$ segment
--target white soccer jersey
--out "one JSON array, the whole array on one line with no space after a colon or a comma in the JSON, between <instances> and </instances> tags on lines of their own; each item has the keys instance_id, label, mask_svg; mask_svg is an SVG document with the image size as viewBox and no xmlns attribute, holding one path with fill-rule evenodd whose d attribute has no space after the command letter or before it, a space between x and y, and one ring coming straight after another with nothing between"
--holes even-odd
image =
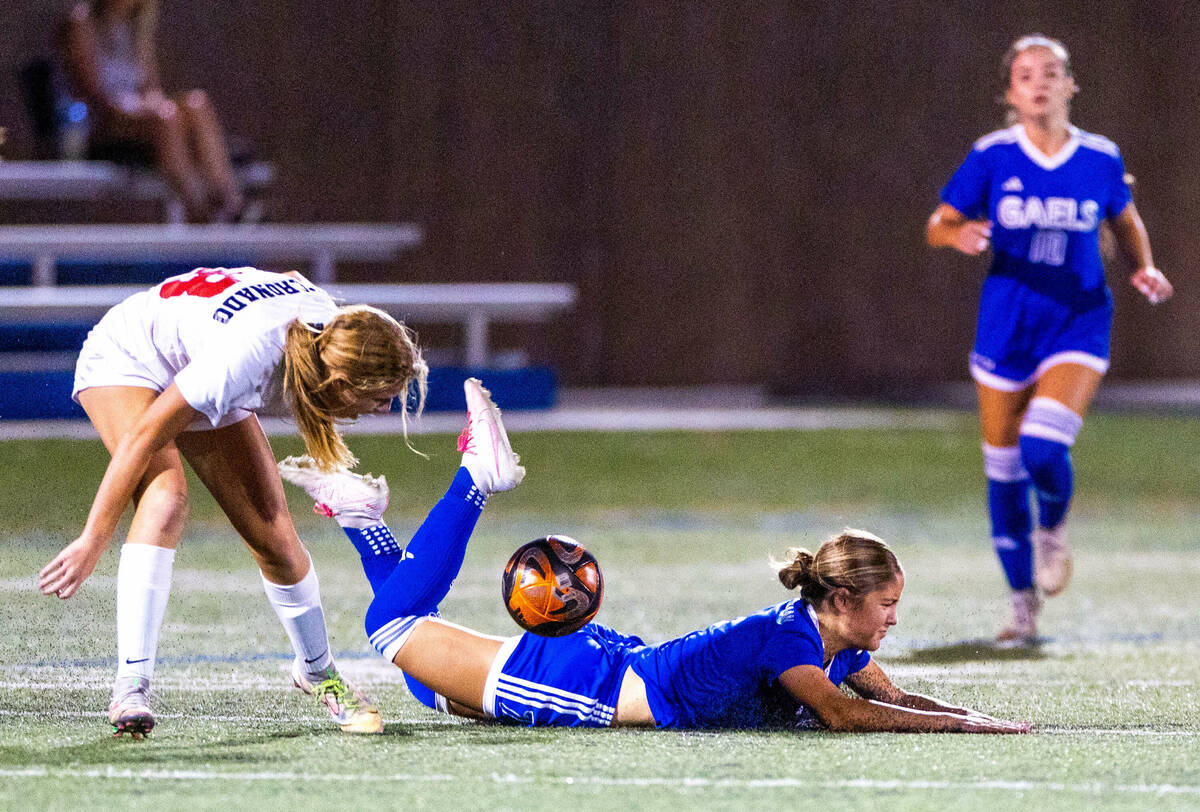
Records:
<instances>
[{"instance_id":1,"label":"white soccer jersey","mask_svg":"<svg viewBox=\"0 0 1200 812\"><path fill-rule=\"evenodd\" d=\"M112 308L87 337L76 370L75 393L92 386L115 385L145 386L162 392L174 381L187 402L215 426L227 425L271 403L277 392L288 325L298 318L310 323L325 323L337 313L337 306L326 292L292 276L247 267L233 269L203 268L168 279L147 291L138 293Z\"/></svg>"}]
</instances>

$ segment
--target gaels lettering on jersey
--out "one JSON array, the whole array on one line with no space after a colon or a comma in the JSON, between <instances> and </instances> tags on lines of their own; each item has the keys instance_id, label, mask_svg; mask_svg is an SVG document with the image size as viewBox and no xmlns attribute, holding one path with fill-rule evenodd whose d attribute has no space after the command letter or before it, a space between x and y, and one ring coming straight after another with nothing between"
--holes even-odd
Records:
<instances>
[{"instance_id":1,"label":"gaels lettering on jersey","mask_svg":"<svg viewBox=\"0 0 1200 812\"><path fill-rule=\"evenodd\" d=\"M997 220L1002 227L1013 230L1030 228L1066 230L1084 232L1095 230L1099 221L1099 205L1096 201L1088 199L1081 201L1064 197L1048 197L1044 199L1034 196L1023 198L1018 195L1006 195L999 200L996 209Z\"/></svg>"}]
</instances>

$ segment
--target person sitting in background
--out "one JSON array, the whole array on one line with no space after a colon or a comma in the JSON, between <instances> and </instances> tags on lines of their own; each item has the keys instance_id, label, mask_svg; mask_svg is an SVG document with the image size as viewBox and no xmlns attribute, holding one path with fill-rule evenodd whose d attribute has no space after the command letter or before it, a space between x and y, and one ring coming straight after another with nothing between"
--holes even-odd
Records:
<instances>
[{"instance_id":1,"label":"person sitting in background","mask_svg":"<svg viewBox=\"0 0 1200 812\"><path fill-rule=\"evenodd\" d=\"M183 203L191 222L233 222L242 218L247 203L235 176L222 128L205 91L191 90L167 96L161 86L155 52L157 9L155 0L85 0L73 7L60 33L64 65L74 90L92 111L88 155L94 158L119 160L149 156Z\"/></svg>"}]
</instances>

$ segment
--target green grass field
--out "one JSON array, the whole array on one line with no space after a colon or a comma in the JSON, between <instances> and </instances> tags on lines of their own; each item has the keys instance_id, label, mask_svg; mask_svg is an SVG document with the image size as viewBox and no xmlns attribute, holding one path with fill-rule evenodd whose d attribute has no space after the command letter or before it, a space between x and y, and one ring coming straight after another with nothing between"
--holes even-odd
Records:
<instances>
[{"instance_id":1,"label":"green grass field","mask_svg":"<svg viewBox=\"0 0 1200 812\"><path fill-rule=\"evenodd\" d=\"M481 522L461 576L442 608L446 617L495 634L516 632L498 600L501 566L517 544L547 532L568 533L588 545L604 567L607 590L600 621L657 640L787 598L766 562L789 546L812 545L846 525L870 528L890 540L908 571L899 624L876 656L902 686L1035 724L1029 736L837 735L823 733L530 730L463 722L436 715L411 699L397 671L372 655L360 626L370 592L340 531L294 492L294 516L318 566L332 641L343 669L370 689L383 707L389 730L381 737L352 738L338 732L289 684L290 649L262 593L248 555L204 493L195 494L191 527L178 556L154 689L160 724L148 741L112 740L105 719L114 653L115 544L81 593L67 603L41 597L34 588L35 572L79 530L107 457L96 442L18 441L0 442L0 664L0 805L8 808L307 809L841 808L850 809L1196 809L1200 807L1200 561L1197 551L1200 421L1096 414L1085 427L1076 454L1079 487L1072 528L1078 559L1074 583L1043 613L1044 644L1033 650L997 650L986 642L1007 616L1005 588L988 542L974 417L947 411L928 428L718 433L531 433L513 438L531 473L518 491L494 497ZM430 461L409 454L397 438L353 437L365 469L386 474L393 490L391 521L398 537L411 531L448 482L457 461L451 437L416 437ZM296 438L277 438L279 455L300 450Z\"/></svg>"}]
</instances>

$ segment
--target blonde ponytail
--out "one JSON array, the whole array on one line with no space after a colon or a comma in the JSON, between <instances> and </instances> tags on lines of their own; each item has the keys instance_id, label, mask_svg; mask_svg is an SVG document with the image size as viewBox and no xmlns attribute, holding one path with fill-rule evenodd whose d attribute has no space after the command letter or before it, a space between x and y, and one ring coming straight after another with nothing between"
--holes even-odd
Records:
<instances>
[{"instance_id":1,"label":"blonde ponytail","mask_svg":"<svg viewBox=\"0 0 1200 812\"><path fill-rule=\"evenodd\" d=\"M346 402L402 387L402 426L407 445L408 388L416 383L416 415L423 411L427 390L428 369L411 330L382 311L368 306L345 306L324 326L309 325L297 319L288 326L285 350L284 386L308 452L321 468L352 467L358 463L337 429L335 414Z\"/></svg>"}]
</instances>

